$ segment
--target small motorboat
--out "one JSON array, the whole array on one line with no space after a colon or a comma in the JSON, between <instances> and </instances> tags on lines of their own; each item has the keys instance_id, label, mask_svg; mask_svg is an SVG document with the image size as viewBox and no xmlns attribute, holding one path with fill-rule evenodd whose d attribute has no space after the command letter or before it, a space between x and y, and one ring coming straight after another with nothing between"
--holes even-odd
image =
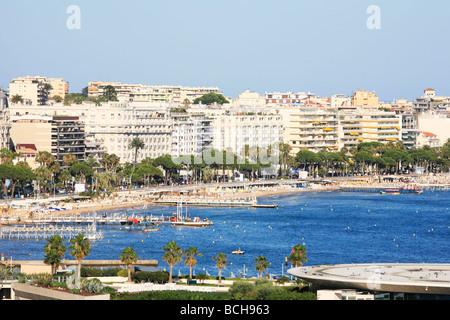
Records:
<instances>
[{"instance_id":1,"label":"small motorboat","mask_svg":"<svg viewBox=\"0 0 450 320\"><path fill-rule=\"evenodd\" d=\"M242 251L239 246L239 249L231 252L233 253L231 254L236 255L241 255L245 253L245 251Z\"/></svg>"}]
</instances>

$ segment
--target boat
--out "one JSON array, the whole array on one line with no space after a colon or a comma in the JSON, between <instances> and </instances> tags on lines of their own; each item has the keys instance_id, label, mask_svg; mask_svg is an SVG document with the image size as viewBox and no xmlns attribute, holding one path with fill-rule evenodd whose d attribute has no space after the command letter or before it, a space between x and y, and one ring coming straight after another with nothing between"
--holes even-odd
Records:
<instances>
[{"instance_id":1,"label":"boat","mask_svg":"<svg viewBox=\"0 0 450 320\"><path fill-rule=\"evenodd\" d=\"M155 232L159 231L159 228L154 228L152 229L145 229L142 231L147 232Z\"/></svg>"},{"instance_id":2,"label":"boat","mask_svg":"<svg viewBox=\"0 0 450 320\"><path fill-rule=\"evenodd\" d=\"M406 193L406 194L410 193L414 193L419 194L423 193L423 190L415 185L408 185L398 188L394 188L386 189L379 192L382 194L387 194L396 195Z\"/></svg>"},{"instance_id":3,"label":"boat","mask_svg":"<svg viewBox=\"0 0 450 320\"><path fill-rule=\"evenodd\" d=\"M171 224L174 226L178 226L199 227L204 227L213 225L213 222L206 218L205 218L201 220L200 217L196 217L192 218L187 214L187 207L185 216L183 216L182 205L180 202L177 206L177 211L176 213L172 213L173 217L171 219Z\"/></svg>"},{"instance_id":4,"label":"boat","mask_svg":"<svg viewBox=\"0 0 450 320\"><path fill-rule=\"evenodd\" d=\"M233 253L231 254L236 255L241 255L245 253L245 251L242 251L239 246L239 249L231 252Z\"/></svg>"}]
</instances>

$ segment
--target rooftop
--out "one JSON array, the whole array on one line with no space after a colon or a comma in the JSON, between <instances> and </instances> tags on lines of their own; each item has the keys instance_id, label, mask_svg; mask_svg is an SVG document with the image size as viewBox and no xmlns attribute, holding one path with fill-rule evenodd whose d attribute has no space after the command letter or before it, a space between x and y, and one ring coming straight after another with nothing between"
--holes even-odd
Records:
<instances>
[{"instance_id":1,"label":"rooftop","mask_svg":"<svg viewBox=\"0 0 450 320\"><path fill-rule=\"evenodd\" d=\"M322 288L357 289L390 292L442 294L450 295L450 264L414 264L387 263L383 264L354 264L332 265L315 266L295 268L289 269L287 272L293 276L300 278Z\"/></svg>"}]
</instances>

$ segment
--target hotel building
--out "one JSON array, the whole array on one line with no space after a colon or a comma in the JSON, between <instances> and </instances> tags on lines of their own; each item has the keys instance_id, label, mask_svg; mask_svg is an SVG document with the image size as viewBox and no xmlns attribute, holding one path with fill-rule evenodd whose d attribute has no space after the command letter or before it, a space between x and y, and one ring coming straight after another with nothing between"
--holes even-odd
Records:
<instances>
[{"instance_id":1,"label":"hotel building","mask_svg":"<svg viewBox=\"0 0 450 320\"><path fill-rule=\"evenodd\" d=\"M284 129L284 142L289 144L292 148L291 154L295 155L301 150L309 150L314 152L318 152L322 150L329 151L336 151L339 149L338 120L338 113L336 108L326 107L318 107L302 106L294 108L280 109L280 112L283 117Z\"/></svg>"},{"instance_id":2,"label":"hotel building","mask_svg":"<svg viewBox=\"0 0 450 320\"><path fill-rule=\"evenodd\" d=\"M345 147L347 148L356 147L359 142L370 142L374 141L384 143L392 142L394 143L402 139L402 128L401 117L392 112L383 111L375 109L370 109L358 107L353 109L347 108L339 111L339 148Z\"/></svg>"},{"instance_id":3,"label":"hotel building","mask_svg":"<svg viewBox=\"0 0 450 320\"><path fill-rule=\"evenodd\" d=\"M212 92L219 94L224 94L218 87L186 87L180 86L158 85L127 84L119 82L111 82L97 81L88 83L88 95L91 97L98 97L103 95L104 86L113 86L117 93L117 97L120 102L141 101L150 102L183 104L186 98L192 103L193 103L195 99Z\"/></svg>"},{"instance_id":4,"label":"hotel building","mask_svg":"<svg viewBox=\"0 0 450 320\"><path fill-rule=\"evenodd\" d=\"M28 115L14 115L10 117L11 131L11 138L15 146L20 145L34 145L37 151L45 151L50 152L61 165L63 165L63 157L70 153L74 155L80 160L85 160L85 128L84 124L78 117L56 116Z\"/></svg>"},{"instance_id":5,"label":"hotel building","mask_svg":"<svg viewBox=\"0 0 450 320\"><path fill-rule=\"evenodd\" d=\"M68 82L64 82L62 78L50 78L38 76L34 76L32 77L28 76L26 77L20 77L12 80L9 84L9 91L10 97L17 95L21 96L24 101L23 103L27 105L45 105L48 100L52 100L54 96L59 95L63 100L68 92ZM50 84L52 88L47 93L44 84Z\"/></svg>"},{"instance_id":6,"label":"hotel building","mask_svg":"<svg viewBox=\"0 0 450 320\"><path fill-rule=\"evenodd\" d=\"M170 116L173 122L173 129L171 138L172 144L171 156L175 158L185 155L189 155L200 156L204 150L212 147L213 135L213 127L212 125L213 119L207 116L203 113L185 113L187 112L176 113L172 112Z\"/></svg>"}]
</instances>

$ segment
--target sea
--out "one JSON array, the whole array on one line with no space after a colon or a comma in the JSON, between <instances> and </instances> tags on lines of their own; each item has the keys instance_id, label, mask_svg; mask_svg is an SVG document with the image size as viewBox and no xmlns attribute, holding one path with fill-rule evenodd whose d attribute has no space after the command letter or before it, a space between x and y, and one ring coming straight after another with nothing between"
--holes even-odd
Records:
<instances>
[{"instance_id":1,"label":"sea","mask_svg":"<svg viewBox=\"0 0 450 320\"><path fill-rule=\"evenodd\" d=\"M213 259L219 253L225 253L229 260L222 272L222 277L253 277L259 274L255 269L254 259L263 255L271 265L264 273L273 276L283 276L291 266L286 260L294 246L301 244L307 248L305 266L331 264L376 263L450 263L450 191L427 190L420 194L402 194L396 195L373 193L326 191L296 193L258 198L259 203L278 205L278 209L268 208L234 208L188 207L188 214L192 217L207 218L213 222L212 226L200 228L160 225L158 232L144 232L141 226L99 225L98 229L103 233L104 239L92 241L91 252L85 259L118 259L123 249L129 246L135 250L141 260L157 260L159 270L169 270L168 264L162 260L164 246L173 240L184 250L195 246L201 254L193 270L194 274L205 273L212 276L218 276L218 270ZM39 260L44 258L43 248L47 242L43 240L0 240L0 253L14 260ZM129 215L171 215L177 208L164 206L147 206L108 211L107 214L122 213ZM173 267L174 275L189 274L189 268L181 261ZM232 251L240 249L246 253L233 256ZM65 258L73 259L67 251ZM65 241L67 248L70 242Z\"/></svg>"}]
</instances>

